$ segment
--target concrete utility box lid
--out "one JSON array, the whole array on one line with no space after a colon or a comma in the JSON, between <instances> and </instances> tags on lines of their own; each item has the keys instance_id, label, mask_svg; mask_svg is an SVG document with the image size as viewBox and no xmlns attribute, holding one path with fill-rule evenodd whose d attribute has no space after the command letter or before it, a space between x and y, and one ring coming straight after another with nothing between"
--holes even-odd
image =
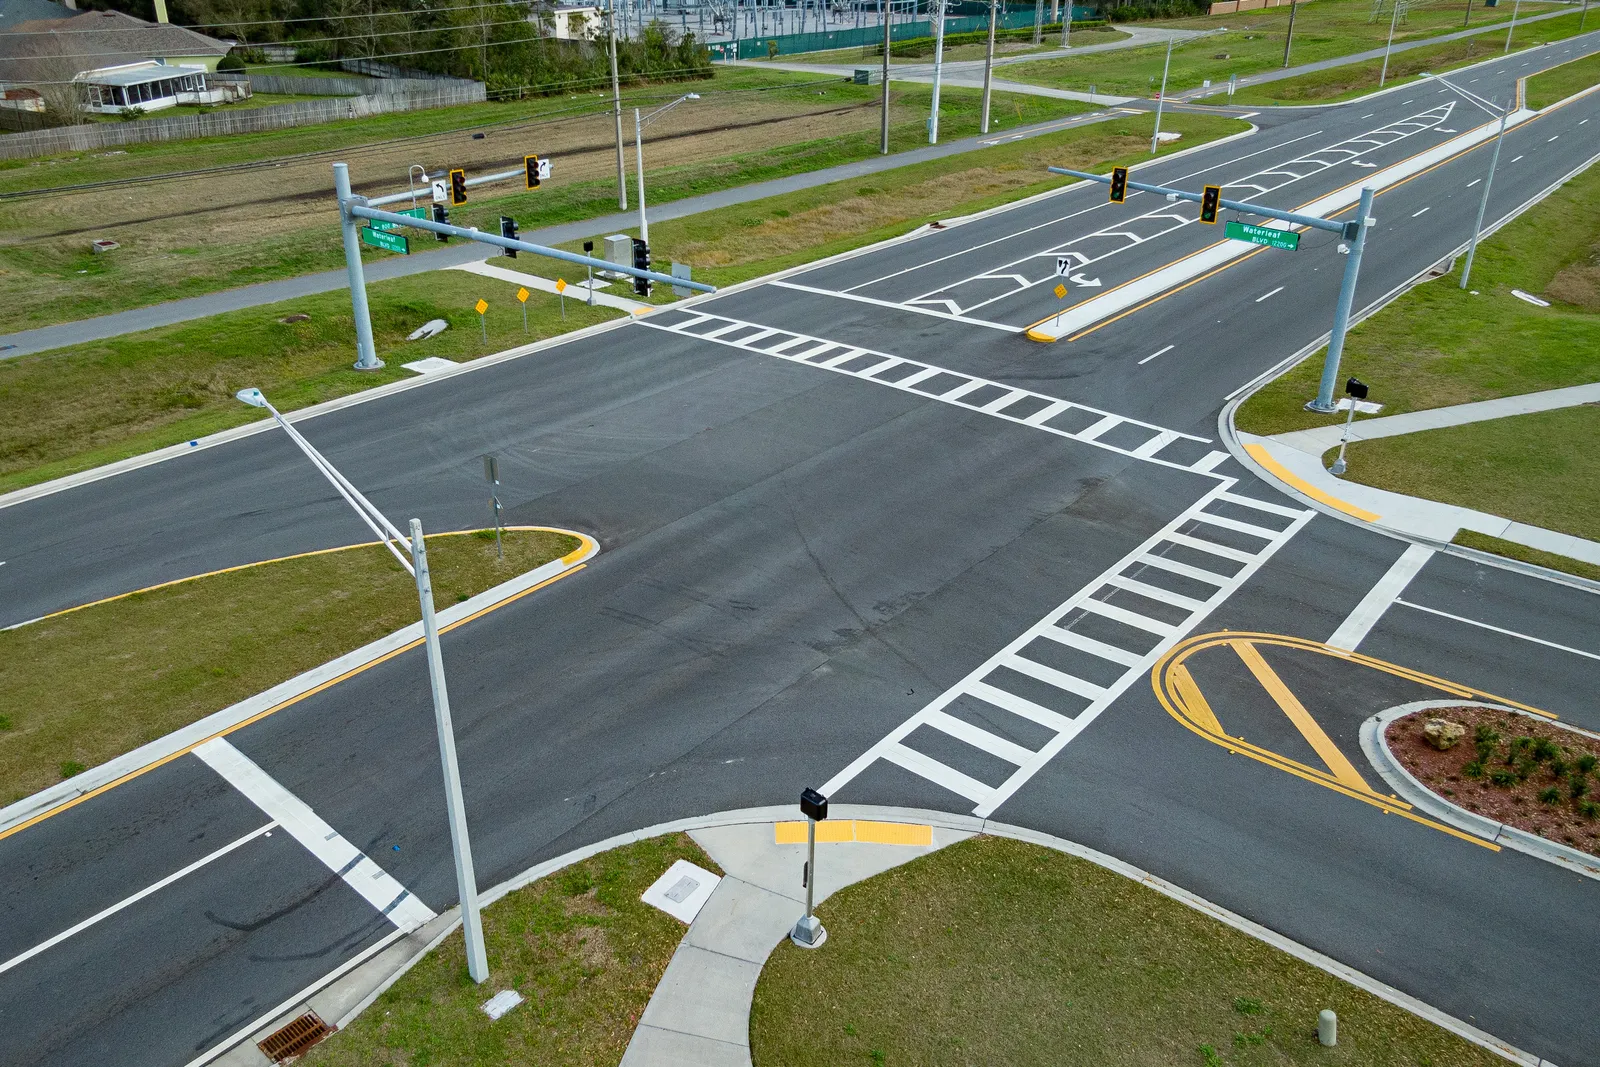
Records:
<instances>
[{"instance_id":1,"label":"concrete utility box lid","mask_svg":"<svg viewBox=\"0 0 1600 1067\"><path fill-rule=\"evenodd\" d=\"M93 253L98 254L108 252L119 248L120 246L118 242L108 239L97 239L92 242L92 249Z\"/></svg>"},{"instance_id":2,"label":"concrete utility box lid","mask_svg":"<svg viewBox=\"0 0 1600 1067\"><path fill-rule=\"evenodd\" d=\"M641 895L641 900L658 908L686 923L692 923L720 881L720 877L685 860L678 860Z\"/></svg>"},{"instance_id":3,"label":"concrete utility box lid","mask_svg":"<svg viewBox=\"0 0 1600 1067\"><path fill-rule=\"evenodd\" d=\"M424 339L440 334L448 328L448 323L442 319L433 319L408 335L408 340L413 341Z\"/></svg>"}]
</instances>

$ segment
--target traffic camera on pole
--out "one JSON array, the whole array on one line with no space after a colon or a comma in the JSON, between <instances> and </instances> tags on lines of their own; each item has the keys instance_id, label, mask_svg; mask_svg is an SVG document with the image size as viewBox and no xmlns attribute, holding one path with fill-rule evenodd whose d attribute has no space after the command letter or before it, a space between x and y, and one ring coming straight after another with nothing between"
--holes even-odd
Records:
<instances>
[{"instance_id":1,"label":"traffic camera on pole","mask_svg":"<svg viewBox=\"0 0 1600 1067\"><path fill-rule=\"evenodd\" d=\"M450 203L455 206L467 203L466 178L464 169L451 169L449 173L450 191Z\"/></svg>"},{"instance_id":2,"label":"traffic camera on pole","mask_svg":"<svg viewBox=\"0 0 1600 1067\"><path fill-rule=\"evenodd\" d=\"M1109 190L1109 201L1115 203L1124 203L1126 195L1128 171L1127 167L1117 167L1113 169Z\"/></svg>"},{"instance_id":3,"label":"traffic camera on pole","mask_svg":"<svg viewBox=\"0 0 1600 1067\"><path fill-rule=\"evenodd\" d=\"M432 207L432 219L435 223L444 224L449 224L449 213L444 204L434 203ZM435 233L436 239L442 243L447 243L450 235L443 233Z\"/></svg>"},{"instance_id":4,"label":"traffic camera on pole","mask_svg":"<svg viewBox=\"0 0 1600 1067\"><path fill-rule=\"evenodd\" d=\"M1221 190L1219 186L1209 185L1204 187L1202 196L1199 220L1203 223L1210 224L1217 224L1221 199Z\"/></svg>"},{"instance_id":5,"label":"traffic camera on pole","mask_svg":"<svg viewBox=\"0 0 1600 1067\"><path fill-rule=\"evenodd\" d=\"M635 269L642 270L650 270L651 260L648 243L640 238L632 238L632 264ZM633 282L636 295L649 296L651 291L651 283L648 278L640 277L635 277Z\"/></svg>"},{"instance_id":6,"label":"traffic camera on pole","mask_svg":"<svg viewBox=\"0 0 1600 1067\"><path fill-rule=\"evenodd\" d=\"M538 155L526 155L524 159L526 188L530 190L537 189L541 184L540 161Z\"/></svg>"},{"instance_id":7,"label":"traffic camera on pole","mask_svg":"<svg viewBox=\"0 0 1600 1067\"><path fill-rule=\"evenodd\" d=\"M507 216L500 216L500 231L503 238L514 240L518 239L518 227L514 218ZM517 250L513 248L504 248L503 252L506 257L517 258Z\"/></svg>"}]
</instances>

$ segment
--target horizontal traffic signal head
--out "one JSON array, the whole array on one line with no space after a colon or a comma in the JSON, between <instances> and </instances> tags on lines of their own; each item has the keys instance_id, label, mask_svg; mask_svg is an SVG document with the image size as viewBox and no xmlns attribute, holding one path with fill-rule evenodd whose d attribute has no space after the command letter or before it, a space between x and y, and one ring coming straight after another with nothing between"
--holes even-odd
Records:
<instances>
[{"instance_id":1,"label":"horizontal traffic signal head","mask_svg":"<svg viewBox=\"0 0 1600 1067\"><path fill-rule=\"evenodd\" d=\"M1220 208L1221 191L1219 186L1208 185L1204 187L1202 198L1200 214L1200 222L1213 225L1217 222Z\"/></svg>"},{"instance_id":2,"label":"horizontal traffic signal head","mask_svg":"<svg viewBox=\"0 0 1600 1067\"><path fill-rule=\"evenodd\" d=\"M458 206L467 202L466 177L464 169L451 169L449 173L450 189L450 201L452 205Z\"/></svg>"},{"instance_id":3,"label":"horizontal traffic signal head","mask_svg":"<svg viewBox=\"0 0 1600 1067\"><path fill-rule=\"evenodd\" d=\"M535 155L526 155L524 159L526 188L530 190L536 189L540 186L539 165L539 157Z\"/></svg>"},{"instance_id":4,"label":"horizontal traffic signal head","mask_svg":"<svg viewBox=\"0 0 1600 1067\"><path fill-rule=\"evenodd\" d=\"M1109 201L1115 203L1125 202L1128 171L1127 167L1115 167L1112 173L1109 189Z\"/></svg>"}]
</instances>

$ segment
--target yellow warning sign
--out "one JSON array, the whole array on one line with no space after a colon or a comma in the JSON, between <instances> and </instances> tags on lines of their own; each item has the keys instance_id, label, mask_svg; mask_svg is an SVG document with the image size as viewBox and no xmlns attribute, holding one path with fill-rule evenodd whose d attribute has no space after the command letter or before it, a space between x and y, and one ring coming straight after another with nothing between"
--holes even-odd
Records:
<instances>
[{"instance_id":1,"label":"yellow warning sign","mask_svg":"<svg viewBox=\"0 0 1600 1067\"><path fill-rule=\"evenodd\" d=\"M515 295L517 300L522 303L526 303L530 295L529 291L524 287L519 287Z\"/></svg>"},{"instance_id":2,"label":"yellow warning sign","mask_svg":"<svg viewBox=\"0 0 1600 1067\"><path fill-rule=\"evenodd\" d=\"M1061 299L1065 299L1068 291L1066 286L1063 284L1058 284L1054 290L1056 296Z\"/></svg>"},{"instance_id":3,"label":"yellow warning sign","mask_svg":"<svg viewBox=\"0 0 1600 1067\"><path fill-rule=\"evenodd\" d=\"M485 313L488 307L488 305L486 301L480 298L475 305L475 310L481 315Z\"/></svg>"},{"instance_id":4,"label":"yellow warning sign","mask_svg":"<svg viewBox=\"0 0 1600 1067\"><path fill-rule=\"evenodd\" d=\"M564 291L567 287L567 283L563 279L557 278L555 285L558 294L564 293Z\"/></svg>"}]
</instances>

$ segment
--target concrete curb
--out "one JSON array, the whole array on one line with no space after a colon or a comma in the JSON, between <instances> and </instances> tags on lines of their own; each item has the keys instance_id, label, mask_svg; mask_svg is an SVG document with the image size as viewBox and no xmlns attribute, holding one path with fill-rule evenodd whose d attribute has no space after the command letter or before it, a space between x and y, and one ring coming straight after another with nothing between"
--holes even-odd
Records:
<instances>
[{"instance_id":1,"label":"concrete curb","mask_svg":"<svg viewBox=\"0 0 1600 1067\"><path fill-rule=\"evenodd\" d=\"M1600 858L1546 839L1515 827L1472 813L1437 794L1419 781L1399 762L1388 745L1385 731L1390 723L1409 714L1434 708L1457 707L1470 703L1518 715L1590 737L1594 734L1512 708L1457 699L1414 702L1388 709L1366 720L1360 727L1360 746L1374 767L1395 792L1414 807L1445 823L1492 842L1558 865L1590 879L1600 881Z\"/></svg>"},{"instance_id":2,"label":"concrete curb","mask_svg":"<svg viewBox=\"0 0 1600 1067\"><path fill-rule=\"evenodd\" d=\"M937 811L883 806L838 804L829 811L832 818L925 824L963 832L988 834L1036 844L1083 859L1139 883L1438 1026L1509 1061L1529 1067L1557 1067L1553 1063L1511 1045L1420 1000L1148 872L1109 855L1065 839L999 821ZM230 1067L257 1067L267 1062L253 1043L311 1007L343 1028L454 929L461 920L457 906L402 941L397 932L185 1065L195 1067L221 1060ZM543 877L609 849L670 833L725 826L793 820L797 815L793 805L771 805L681 819L620 834L537 864L481 895L484 906Z\"/></svg>"},{"instance_id":3,"label":"concrete curb","mask_svg":"<svg viewBox=\"0 0 1600 1067\"><path fill-rule=\"evenodd\" d=\"M353 673L373 665L422 640L421 620L124 754L0 809L0 836L6 836L64 806L78 802L178 756L206 740L227 733L282 708ZM441 634L574 571L600 550L593 537L574 531L563 531L580 538L584 546L565 557L552 561L461 602L438 611L437 618Z\"/></svg>"}]
</instances>

